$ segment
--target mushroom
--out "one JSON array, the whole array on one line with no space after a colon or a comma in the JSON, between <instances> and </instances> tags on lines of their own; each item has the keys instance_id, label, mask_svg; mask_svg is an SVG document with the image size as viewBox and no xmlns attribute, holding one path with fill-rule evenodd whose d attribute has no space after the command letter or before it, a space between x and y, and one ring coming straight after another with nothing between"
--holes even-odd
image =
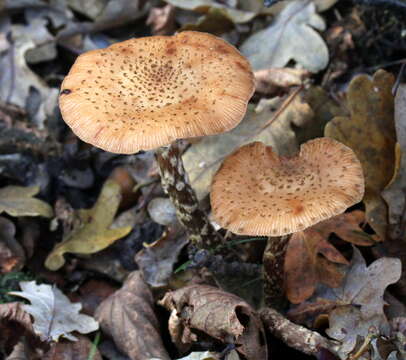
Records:
<instances>
[{"instance_id":1,"label":"mushroom","mask_svg":"<svg viewBox=\"0 0 406 360\"><path fill-rule=\"evenodd\" d=\"M267 236L278 237L302 231L317 223L344 212L349 207L362 200L364 193L364 179L361 164L352 150L346 146L331 138L317 138L302 144L298 155L291 157L278 156L273 149L259 142L251 143L240 148L226 159L214 177L211 192L211 202L214 219L218 224L234 233L241 235ZM284 237L284 244L275 242L272 247L280 254L277 260L282 266L288 237ZM279 277L284 276L281 269Z\"/></svg>"},{"instance_id":2,"label":"mushroom","mask_svg":"<svg viewBox=\"0 0 406 360\"><path fill-rule=\"evenodd\" d=\"M205 33L186 31L172 36L155 36L133 39L112 45L107 48L87 52L79 56L62 83L59 101L62 117L80 139L107 151L124 154L132 154L142 150L158 149L157 158L160 168L163 186L174 202L181 222L192 234L192 240L201 247L202 243L216 236L205 216L198 208L196 197L185 177L181 156L175 140L222 133L235 127L242 119L246 111L247 104L254 91L254 78L249 63L234 47L218 37Z\"/></svg>"}]
</instances>

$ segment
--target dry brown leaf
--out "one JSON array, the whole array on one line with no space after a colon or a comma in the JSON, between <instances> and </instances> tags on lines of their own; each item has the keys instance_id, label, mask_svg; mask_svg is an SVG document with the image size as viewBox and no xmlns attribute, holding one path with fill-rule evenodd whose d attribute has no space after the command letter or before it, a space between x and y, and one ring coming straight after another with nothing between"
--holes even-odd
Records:
<instances>
[{"instance_id":1,"label":"dry brown leaf","mask_svg":"<svg viewBox=\"0 0 406 360\"><path fill-rule=\"evenodd\" d=\"M14 302L10 303L0 304L0 348L11 351L20 339L22 336L35 337L31 319L29 314L23 310L23 304L18 302Z\"/></svg>"},{"instance_id":2,"label":"dry brown leaf","mask_svg":"<svg viewBox=\"0 0 406 360\"><path fill-rule=\"evenodd\" d=\"M25 253L22 247L15 238L16 230L15 225L11 221L6 218L0 216L0 273L7 273L11 271L19 271L24 266L25 258Z\"/></svg>"},{"instance_id":3,"label":"dry brown leaf","mask_svg":"<svg viewBox=\"0 0 406 360\"><path fill-rule=\"evenodd\" d=\"M188 242L187 237L183 235L179 228L173 228L167 230L160 239L149 245L144 244L144 248L136 254L135 260L141 271L146 282L153 287L158 287L167 285L169 279L173 272L173 268L181 251Z\"/></svg>"},{"instance_id":4,"label":"dry brown leaf","mask_svg":"<svg viewBox=\"0 0 406 360\"><path fill-rule=\"evenodd\" d=\"M190 344L198 339L199 332L203 332L212 337L225 343L231 343L237 346L237 351L243 355L247 360L267 359L267 346L263 326L257 315L251 307L244 301L238 297L214 287L202 285L191 285L172 292L168 292L165 296L159 303L172 313L171 318L172 325L175 323L175 330L172 326L172 333L176 330L178 337L185 344Z\"/></svg>"},{"instance_id":5,"label":"dry brown leaf","mask_svg":"<svg viewBox=\"0 0 406 360\"><path fill-rule=\"evenodd\" d=\"M96 311L95 317L98 320L103 331L112 337L119 350L127 355L133 360L148 360L154 357L164 360L169 360L169 357L162 343L159 328L159 324L153 309L153 297L147 285L143 280L140 272L133 272L128 277L121 289L102 302Z\"/></svg>"},{"instance_id":6,"label":"dry brown leaf","mask_svg":"<svg viewBox=\"0 0 406 360\"><path fill-rule=\"evenodd\" d=\"M78 341L73 342L64 340L56 343L52 343L50 350L41 358L44 360L89 360L90 351L92 347L92 342L86 337L82 335L78 337ZM103 360L99 352L96 347L92 360Z\"/></svg>"},{"instance_id":7,"label":"dry brown leaf","mask_svg":"<svg viewBox=\"0 0 406 360\"><path fill-rule=\"evenodd\" d=\"M315 225L312 229L318 232L323 238L328 239L330 234L334 233L343 240L359 246L370 246L375 244L379 240L376 236L372 236L367 233L359 226L366 223L365 212L358 210L347 213L344 213L322 222Z\"/></svg>"},{"instance_id":8,"label":"dry brown leaf","mask_svg":"<svg viewBox=\"0 0 406 360\"><path fill-rule=\"evenodd\" d=\"M297 304L302 302L310 297L313 293L318 282L322 282L331 287L338 287L344 275L337 266L336 264L348 264L347 260L341 255L339 251L317 232L311 228L304 231L293 234L288 244L286 252L284 268L285 270L285 277L286 295L290 302Z\"/></svg>"},{"instance_id":9,"label":"dry brown leaf","mask_svg":"<svg viewBox=\"0 0 406 360\"><path fill-rule=\"evenodd\" d=\"M365 75L356 76L350 83L347 96L351 117L336 117L325 127L325 135L336 139L353 149L362 164L365 178L365 194L364 201L366 208L366 217L368 222L374 230L383 240L386 236L388 217L387 205L380 194L391 179L394 172L395 160L395 142L396 137L393 118L393 104L394 100L391 91L394 81L393 75L379 69L374 75L372 79Z\"/></svg>"},{"instance_id":10,"label":"dry brown leaf","mask_svg":"<svg viewBox=\"0 0 406 360\"><path fill-rule=\"evenodd\" d=\"M308 78L311 74L306 70L302 69L284 68L272 68L255 71L254 73L256 84L256 91L261 93L268 94L268 95L274 93L279 88L285 88L293 86L301 85L304 79Z\"/></svg>"},{"instance_id":11,"label":"dry brown leaf","mask_svg":"<svg viewBox=\"0 0 406 360\"><path fill-rule=\"evenodd\" d=\"M175 29L175 7L169 4L161 8L152 8L146 21L146 24L151 26L153 35L169 35L173 33Z\"/></svg>"}]
</instances>

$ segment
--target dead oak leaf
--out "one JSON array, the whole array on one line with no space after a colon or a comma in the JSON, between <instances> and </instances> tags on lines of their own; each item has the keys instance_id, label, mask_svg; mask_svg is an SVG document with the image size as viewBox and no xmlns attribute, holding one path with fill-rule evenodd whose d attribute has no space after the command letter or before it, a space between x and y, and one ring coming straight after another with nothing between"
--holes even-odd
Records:
<instances>
[{"instance_id":1,"label":"dead oak leaf","mask_svg":"<svg viewBox=\"0 0 406 360\"><path fill-rule=\"evenodd\" d=\"M325 135L334 138L352 148L361 162L364 171L365 181L365 194L364 201L366 209L366 217L368 222L374 230L381 238L385 239L387 229L388 217L387 205L380 194L393 176L395 164L395 147L396 137L393 118L394 99L391 90L394 83L394 76L382 70L378 70L371 79L365 75L356 76L350 83L347 96L351 117L337 117L327 124L325 130Z\"/></svg>"},{"instance_id":2,"label":"dead oak leaf","mask_svg":"<svg viewBox=\"0 0 406 360\"><path fill-rule=\"evenodd\" d=\"M53 217L53 212L51 206L41 200L32 197L38 193L40 189L36 186L29 187L15 186L8 186L0 189L0 213L5 212L10 215L15 217L22 216L41 216L49 218Z\"/></svg>"},{"instance_id":3,"label":"dead oak leaf","mask_svg":"<svg viewBox=\"0 0 406 360\"><path fill-rule=\"evenodd\" d=\"M321 235L316 231L311 228L304 231L293 234L289 242L287 247L284 266L286 295L290 302L297 304L302 302L307 299L314 293L317 283L320 282L332 287L339 287L344 275L337 264L349 264L342 254Z\"/></svg>"},{"instance_id":4,"label":"dead oak leaf","mask_svg":"<svg viewBox=\"0 0 406 360\"><path fill-rule=\"evenodd\" d=\"M382 257L372 263L371 265L367 266L365 261L358 249L354 247L353 257L350 264L350 267L343 281L341 286L335 289L329 289L327 293L329 299L335 300L339 304L350 304L359 307L363 317L368 318L379 315L386 319L383 310L384 302L383 297L386 287L391 284L395 283L399 280L401 273L401 264L400 260L396 258Z\"/></svg>"},{"instance_id":5,"label":"dead oak leaf","mask_svg":"<svg viewBox=\"0 0 406 360\"><path fill-rule=\"evenodd\" d=\"M242 53L248 58L254 70L260 70L272 67L284 67L290 60L294 60L311 72L318 72L326 67L329 59L328 49L322 38L314 29L321 30L325 30L325 22L316 12L316 7L312 1L291 1L281 12L275 19L269 27L252 35L242 44L241 49Z\"/></svg>"},{"instance_id":6,"label":"dead oak leaf","mask_svg":"<svg viewBox=\"0 0 406 360\"><path fill-rule=\"evenodd\" d=\"M366 222L364 211L356 210L351 212L341 214L325 221L319 223L312 227L312 229L318 232L323 238L327 239L333 233L335 234L343 240L359 246L370 246L376 244L377 240L376 237L369 235L359 226Z\"/></svg>"},{"instance_id":7,"label":"dead oak leaf","mask_svg":"<svg viewBox=\"0 0 406 360\"><path fill-rule=\"evenodd\" d=\"M235 344L237 350L248 360L267 359L267 346L263 326L257 315L251 307L239 297L211 286L199 285L190 285L175 291L167 293L159 303L172 313L170 320L172 327L171 336L176 333L183 343L191 345L194 341L198 340L199 332L203 332L212 337L223 342ZM176 324L175 330L173 324Z\"/></svg>"},{"instance_id":8,"label":"dead oak leaf","mask_svg":"<svg viewBox=\"0 0 406 360\"><path fill-rule=\"evenodd\" d=\"M107 180L104 185L97 201L93 208L86 210L79 210L79 216L82 222L74 228L70 233L66 235L61 243L57 244L47 258L45 264L46 267L51 270L57 270L65 264L64 253L87 254L92 254L104 249L117 240L125 236L131 231L132 227L128 226L110 229L121 200L121 190L119 185L115 182L111 180Z\"/></svg>"},{"instance_id":9,"label":"dead oak leaf","mask_svg":"<svg viewBox=\"0 0 406 360\"><path fill-rule=\"evenodd\" d=\"M96 311L95 316L104 332L110 335L121 352L125 354L132 360L148 360L155 357L161 360L169 360L169 357L162 343L159 328L159 324L154 312L154 303L151 291L143 280L140 272L136 271L129 275L121 289L117 291L101 303Z\"/></svg>"},{"instance_id":10,"label":"dead oak leaf","mask_svg":"<svg viewBox=\"0 0 406 360\"><path fill-rule=\"evenodd\" d=\"M72 341L76 341L78 339L70 333L76 331L83 333L87 333L92 332L98 329L98 324L92 317L79 313L82 307L81 303L72 303L57 287L45 284L37 285L35 281L28 282L20 282L21 292L10 292L11 295L22 297L30 301L32 305L22 305L22 308L33 317L34 321L33 326L35 333L44 341L57 341L62 336Z\"/></svg>"}]
</instances>

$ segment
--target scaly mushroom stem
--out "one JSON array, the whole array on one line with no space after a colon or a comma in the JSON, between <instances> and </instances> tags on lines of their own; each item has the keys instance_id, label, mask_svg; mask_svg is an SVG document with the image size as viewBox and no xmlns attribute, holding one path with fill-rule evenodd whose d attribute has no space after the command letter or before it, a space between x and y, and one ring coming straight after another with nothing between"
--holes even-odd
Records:
<instances>
[{"instance_id":1,"label":"scaly mushroom stem","mask_svg":"<svg viewBox=\"0 0 406 360\"><path fill-rule=\"evenodd\" d=\"M210 223L205 213L199 208L199 204L196 195L187 178L183 164L181 153L178 142L174 142L170 146L159 148L156 152L156 158L160 169L161 181L164 191L168 194L176 209L177 217L179 221L188 233L191 243L199 249L214 249L223 243L221 236L216 231Z\"/></svg>"},{"instance_id":2,"label":"scaly mushroom stem","mask_svg":"<svg viewBox=\"0 0 406 360\"><path fill-rule=\"evenodd\" d=\"M264 275L264 300L266 305L279 309L285 305L286 301L284 283L284 263L286 251L290 236L277 237L269 237L263 257Z\"/></svg>"}]
</instances>

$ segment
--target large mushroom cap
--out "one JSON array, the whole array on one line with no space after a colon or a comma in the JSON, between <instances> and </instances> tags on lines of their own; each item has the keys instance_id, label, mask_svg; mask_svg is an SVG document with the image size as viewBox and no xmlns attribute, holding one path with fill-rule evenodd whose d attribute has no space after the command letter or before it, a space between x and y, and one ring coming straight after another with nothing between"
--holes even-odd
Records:
<instances>
[{"instance_id":1,"label":"large mushroom cap","mask_svg":"<svg viewBox=\"0 0 406 360\"><path fill-rule=\"evenodd\" d=\"M223 227L237 234L246 235L281 236L302 230L321 221L344 212L348 207L360 201L364 193L364 179L361 164L352 150L346 146L330 138L318 138L303 144L298 155L290 158L280 157L270 148L259 142L252 143L242 147L227 158L213 180L211 195L211 202L215 219Z\"/></svg>"},{"instance_id":2,"label":"large mushroom cap","mask_svg":"<svg viewBox=\"0 0 406 360\"><path fill-rule=\"evenodd\" d=\"M248 101L254 92L254 83L253 76L249 63L235 48L219 38L209 34L190 31L186 31L173 36L156 36L128 40L103 49L90 51L79 56L62 84L59 102L63 118L77 136L84 141L111 152L122 153L133 153L166 145L177 139L216 134L232 129L240 122L245 113Z\"/></svg>"}]
</instances>

